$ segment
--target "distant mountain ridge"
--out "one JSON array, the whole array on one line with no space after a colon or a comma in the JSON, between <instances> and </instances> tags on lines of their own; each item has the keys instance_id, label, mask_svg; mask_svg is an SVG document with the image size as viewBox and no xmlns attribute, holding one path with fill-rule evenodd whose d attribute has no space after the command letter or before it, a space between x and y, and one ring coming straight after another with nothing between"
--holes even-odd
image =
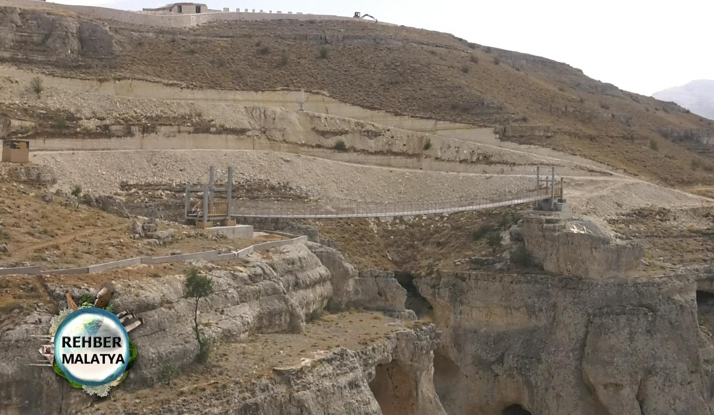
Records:
<instances>
[{"instance_id":1,"label":"distant mountain ridge","mask_svg":"<svg viewBox=\"0 0 714 415\"><path fill-rule=\"evenodd\" d=\"M665 101L672 101L688 109L695 114L714 120L714 80L695 80L683 86L670 88L653 94L653 97Z\"/></svg>"}]
</instances>

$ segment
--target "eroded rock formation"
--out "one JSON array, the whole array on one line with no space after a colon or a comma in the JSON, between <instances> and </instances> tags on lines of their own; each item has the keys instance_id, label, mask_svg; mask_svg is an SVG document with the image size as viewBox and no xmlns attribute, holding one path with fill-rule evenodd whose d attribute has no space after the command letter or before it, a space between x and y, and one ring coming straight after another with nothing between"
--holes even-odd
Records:
<instances>
[{"instance_id":1,"label":"eroded rock formation","mask_svg":"<svg viewBox=\"0 0 714 415\"><path fill-rule=\"evenodd\" d=\"M329 413L381 414L380 405L394 406L393 400L407 394L410 403L404 414L445 414L432 384L432 353L439 341L439 334L432 325L411 330L404 328L359 351L340 348L324 353L319 359L296 366L274 369L275 376L251 383L236 382L229 391L221 390L211 398L211 406L220 412L275 414ZM212 277L214 291L208 299L199 303L199 316L204 336L218 342L242 341L252 334L283 333L301 333L308 318L318 313L334 298L333 310L345 309L351 302L344 300L352 279L357 287L369 286L387 294L383 303L390 306L390 311L404 310L405 294L395 279L391 285L387 280L393 276L376 273L361 276L333 249L310 246L329 264L328 268L303 243L273 250L263 260L256 254L240 265L226 267L198 264ZM112 302L117 310L130 310L143 318L144 326L131 337L140 352L140 358L130 372L130 381L121 387L132 392L158 383L166 362L185 367L193 361L199 350L193 330L193 302L183 297L183 275L167 275L153 278L114 281ZM92 401L86 394L73 390L47 367L28 370L27 362L39 360L31 335L47 333L53 307L65 308L67 291L76 298L88 291L95 295L95 287L72 283L62 283L48 275L43 282L54 304L40 304L32 313L18 316L14 324L6 325L0 333L0 414L66 413L85 407ZM207 405L202 399L174 404L166 413L199 413ZM367 295L378 294L360 287L362 306L368 306ZM400 368L398 374L389 368Z\"/></svg>"},{"instance_id":2,"label":"eroded rock formation","mask_svg":"<svg viewBox=\"0 0 714 415\"><path fill-rule=\"evenodd\" d=\"M600 282L543 275L512 275L481 273L440 274L418 280L419 290L434 307L434 322L444 333L444 341L435 358L435 381L442 401L450 414L470 414L497 415L510 405L517 404L535 414L641 414L676 414L708 414L710 398L700 353L701 344L697 319L694 281L669 278L634 283Z\"/></svg>"}]
</instances>

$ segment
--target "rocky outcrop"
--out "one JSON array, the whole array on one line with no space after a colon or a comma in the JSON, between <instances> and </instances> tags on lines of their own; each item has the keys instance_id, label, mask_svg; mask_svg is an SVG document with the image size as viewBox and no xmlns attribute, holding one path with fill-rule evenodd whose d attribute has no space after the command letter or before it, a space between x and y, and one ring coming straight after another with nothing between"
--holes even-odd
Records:
<instances>
[{"instance_id":1,"label":"rocky outcrop","mask_svg":"<svg viewBox=\"0 0 714 415\"><path fill-rule=\"evenodd\" d=\"M712 350L708 339L700 335L695 298L696 284L686 276L672 276L633 282L583 280L545 275L518 275L487 273L441 273L416 280L419 291L433 305L433 321L444 333L444 342L435 353L435 385L448 414L501 415L506 407L518 405L534 414L567 415L711 414L710 376L702 356L705 350Z\"/></svg>"},{"instance_id":2,"label":"rocky outcrop","mask_svg":"<svg viewBox=\"0 0 714 415\"><path fill-rule=\"evenodd\" d=\"M406 309L407 291L399 283L392 272L386 271L371 270L357 271L344 257L340 252L335 249L315 243L307 243L309 248L331 272L334 294L329 303L329 308L335 310L344 310L352 308L381 311L398 318L414 319L416 317L413 311Z\"/></svg>"},{"instance_id":3,"label":"rocky outcrop","mask_svg":"<svg viewBox=\"0 0 714 415\"><path fill-rule=\"evenodd\" d=\"M304 325L305 317L324 307L331 296L330 273L303 244L283 247L272 252L272 259L265 262L254 256L243 266L223 270L206 264L204 269L213 280L214 293L199 303L200 320L206 337L215 341L241 340L253 333L300 333ZM153 384L157 379L163 363L169 361L180 366L191 363L199 350L193 330L193 302L183 296L183 275L168 275L163 277L115 282L112 300L116 310L130 310L144 319L144 327L132 335L132 339L141 351L141 357L132 370L130 387L138 388ZM51 314L46 311L29 315L23 322L0 335L0 407L17 407L19 413L58 413L63 404L63 382L55 377L51 370L27 370L25 363L38 359L37 348L27 346L35 343L29 336L33 334L46 334ZM66 308L65 292L69 291L75 299L88 292L94 295L100 287L77 288L72 284L68 285L57 283L49 275L45 281L47 289L60 308Z\"/></svg>"},{"instance_id":4,"label":"rocky outcrop","mask_svg":"<svg viewBox=\"0 0 714 415\"><path fill-rule=\"evenodd\" d=\"M102 57L114 53L114 42L113 35L102 25L77 16L64 13L57 13L2 7L0 11L0 46L6 55L21 60L43 60L55 63L65 64L82 56Z\"/></svg>"},{"instance_id":5,"label":"rocky outcrop","mask_svg":"<svg viewBox=\"0 0 714 415\"><path fill-rule=\"evenodd\" d=\"M439 334L432 325L414 330L404 330L394 333L370 347L356 352L341 347L325 353L321 357L294 366L273 368L273 376L250 383L235 382L222 389L209 389L202 393L200 399L172 399L160 409L167 414L189 414L204 413L209 406L214 413L230 413L244 415L264 414L268 415L339 414L377 415L446 415L435 393L431 379L433 350L439 342ZM92 414L113 414L125 409L121 404L108 400L91 408ZM137 405L131 408L135 414L148 414L152 411ZM398 412L390 411L390 408L398 408Z\"/></svg>"},{"instance_id":6,"label":"rocky outcrop","mask_svg":"<svg viewBox=\"0 0 714 415\"><path fill-rule=\"evenodd\" d=\"M0 165L0 176L5 176L12 181L40 186L49 186L57 183L57 178L53 169L47 166L35 165L7 165Z\"/></svg>"},{"instance_id":7,"label":"rocky outcrop","mask_svg":"<svg viewBox=\"0 0 714 415\"><path fill-rule=\"evenodd\" d=\"M522 231L526 249L542 264L544 270L560 275L595 279L610 278L625 278L627 273L638 267L644 254L641 246L616 240L604 227L586 218L564 220L557 216L530 215L523 219Z\"/></svg>"},{"instance_id":8,"label":"rocky outcrop","mask_svg":"<svg viewBox=\"0 0 714 415\"><path fill-rule=\"evenodd\" d=\"M433 325L419 325L413 330L404 328L375 341L371 346L355 351L340 347L328 352L317 352L317 358L295 366L273 368L273 375L250 382L237 381L226 389L211 389L198 399L175 399L164 409L164 413L200 413L208 405L219 413L258 414L307 414L342 413L367 414L446 415L433 386L433 352L441 339ZM251 334L302 333L306 320L319 313L330 302L335 307L373 307L401 316L414 316L403 307L407 295L391 273L372 271L358 273L336 250L311 243L310 247L300 244L273 250L263 257L251 255L243 263L222 267L201 263L196 264L213 279L213 293L199 304L199 321L204 336L214 342L242 341ZM130 372L130 381L121 387L128 393L156 384L167 361L187 368L199 351L193 330L193 301L183 297L183 274L114 281L112 302L116 310L130 310L143 319L144 325L130 336L142 355ZM30 335L46 333L52 313L43 304L33 313L18 317L17 323L0 327L0 374L0 414L68 413L80 410L93 402L86 394L74 391L47 368L28 369L25 363L39 358ZM42 280L49 296L60 309L66 306L66 291L76 298L86 293L94 295L99 287L59 282L48 275ZM109 400L98 406L92 405L92 413L117 413ZM151 413L137 405L131 409L136 413Z\"/></svg>"}]
</instances>

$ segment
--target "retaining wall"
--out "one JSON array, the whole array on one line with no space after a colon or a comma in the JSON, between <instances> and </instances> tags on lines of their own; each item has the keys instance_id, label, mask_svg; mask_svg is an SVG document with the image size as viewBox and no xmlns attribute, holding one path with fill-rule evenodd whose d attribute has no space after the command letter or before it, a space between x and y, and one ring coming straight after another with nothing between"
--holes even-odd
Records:
<instances>
[{"instance_id":1,"label":"retaining wall","mask_svg":"<svg viewBox=\"0 0 714 415\"><path fill-rule=\"evenodd\" d=\"M7 275L80 275L97 273L111 269L122 268L144 264L156 264L172 262L184 262L190 260L204 260L212 262L232 260L244 257L256 251L261 251L297 243L303 243L308 241L307 236L297 236L280 232L275 234L292 237L292 239L267 242L253 245L234 252L223 254L218 254L216 250L176 255L158 257L138 257L106 263L92 265L85 267L42 271L39 266L4 268L0 268L0 276Z\"/></svg>"},{"instance_id":2,"label":"retaining wall","mask_svg":"<svg viewBox=\"0 0 714 415\"><path fill-rule=\"evenodd\" d=\"M37 266L33 266L29 267L25 267L5 268L0 268L0 276L5 275L21 274L28 275L37 275L41 274L41 269Z\"/></svg>"}]
</instances>

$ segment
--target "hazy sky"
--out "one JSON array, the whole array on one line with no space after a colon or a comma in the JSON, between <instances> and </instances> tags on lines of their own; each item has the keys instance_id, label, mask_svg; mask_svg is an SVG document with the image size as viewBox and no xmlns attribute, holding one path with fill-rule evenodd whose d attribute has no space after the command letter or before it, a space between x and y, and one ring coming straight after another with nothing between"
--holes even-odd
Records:
<instances>
[{"instance_id":1,"label":"hazy sky","mask_svg":"<svg viewBox=\"0 0 714 415\"><path fill-rule=\"evenodd\" d=\"M566 63L583 70L590 77L614 84L623 89L648 95L666 88L681 85L696 79L714 79L714 0L603 0L595 1L573 0L500 0L476 1L372 0L354 1L334 0L328 1L306 0L241 0L236 2L225 0L203 0L212 10L224 7L287 11L350 16L356 11L372 14L381 21L450 33L476 43L542 56ZM163 5L168 1L154 0L61 0L62 3L93 5L133 10Z\"/></svg>"}]
</instances>

